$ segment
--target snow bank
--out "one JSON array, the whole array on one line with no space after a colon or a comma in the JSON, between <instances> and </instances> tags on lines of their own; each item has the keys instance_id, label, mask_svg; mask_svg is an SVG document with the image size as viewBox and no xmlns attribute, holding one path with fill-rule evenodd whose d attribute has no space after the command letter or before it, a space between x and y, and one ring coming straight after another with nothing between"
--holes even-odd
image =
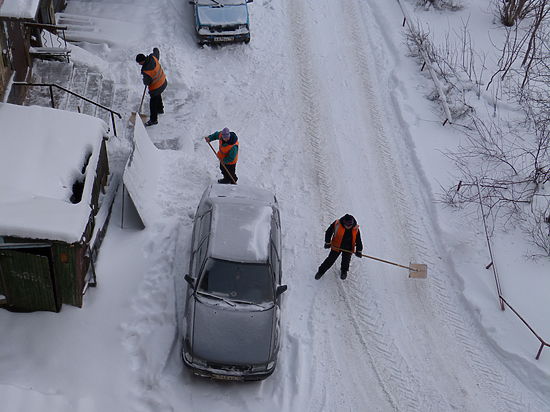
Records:
<instances>
[{"instance_id":1,"label":"snow bank","mask_svg":"<svg viewBox=\"0 0 550 412\"><path fill-rule=\"evenodd\" d=\"M158 207L155 201L155 196L157 189L157 183L160 171L160 156L159 151L154 145L150 139L141 120L138 115L134 128L134 147L126 165L123 177L124 184L130 195L145 226L147 226L153 222Z\"/></svg>"},{"instance_id":2,"label":"snow bank","mask_svg":"<svg viewBox=\"0 0 550 412\"><path fill-rule=\"evenodd\" d=\"M0 3L0 17L7 17L25 19L34 19L38 11L38 6L41 0L4 0L3 3Z\"/></svg>"}]
</instances>

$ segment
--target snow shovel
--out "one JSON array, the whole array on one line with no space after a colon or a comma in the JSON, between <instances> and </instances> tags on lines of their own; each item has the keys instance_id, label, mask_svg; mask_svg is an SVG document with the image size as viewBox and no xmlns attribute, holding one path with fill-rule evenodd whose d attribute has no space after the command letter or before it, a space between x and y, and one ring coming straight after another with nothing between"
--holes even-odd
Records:
<instances>
[{"instance_id":1,"label":"snow shovel","mask_svg":"<svg viewBox=\"0 0 550 412\"><path fill-rule=\"evenodd\" d=\"M221 160L220 163L223 167L227 173L234 185L236 182L224 163ZM207 141L208 144L216 156L217 158L217 153L216 151L211 144L211 142L209 141Z\"/></svg>"},{"instance_id":2,"label":"snow shovel","mask_svg":"<svg viewBox=\"0 0 550 412\"><path fill-rule=\"evenodd\" d=\"M144 99L145 94L147 87L148 86L145 86L143 92L138 110L137 112L132 112L131 114L128 122L130 126L134 126L136 117L139 113L139 116L143 122L146 120L147 116L146 114L140 114L141 110Z\"/></svg>"},{"instance_id":3,"label":"snow shovel","mask_svg":"<svg viewBox=\"0 0 550 412\"><path fill-rule=\"evenodd\" d=\"M375 257L363 254L361 256L378 261L397 266L402 268L409 269L409 278L422 278L422 279L427 277L427 265L425 264L410 263L410 266L407 266ZM342 252L346 252L351 254L354 253L348 250L340 249L335 249Z\"/></svg>"}]
</instances>

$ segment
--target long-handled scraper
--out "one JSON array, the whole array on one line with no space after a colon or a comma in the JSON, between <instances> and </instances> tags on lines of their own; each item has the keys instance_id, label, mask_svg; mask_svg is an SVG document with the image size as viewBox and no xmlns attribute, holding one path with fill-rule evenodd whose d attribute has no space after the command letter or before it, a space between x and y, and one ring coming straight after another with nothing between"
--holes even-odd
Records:
<instances>
[{"instance_id":1,"label":"long-handled scraper","mask_svg":"<svg viewBox=\"0 0 550 412\"><path fill-rule=\"evenodd\" d=\"M364 254L360 254L364 257L385 263L397 266L402 268L409 269L409 278L427 278L427 264L410 263L410 267L393 262ZM335 249L342 252L353 253L352 251L341 249Z\"/></svg>"},{"instance_id":2,"label":"long-handled scraper","mask_svg":"<svg viewBox=\"0 0 550 412\"><path fill-rule=\"evenodd\" d=\"M128 121L129 125L132 126L135 124L135 120L138 114L142 121L145 121L148 115L140 113L142 107L147 86L145 86L143 92L138 110L137 112L132 112Z\"/></svg>"},{"instance_id":3,"label":"long-handled scraper","mask_svg":"<svg viewBox=\"0 0 550 412\"><path fill-rule=\"evenodd\" d=\"M224 161L220 161L220 163L227 173L234 185L236 182L233 177L231 173L229 171L227 167L223 162ZM217 158L217 152L209 141L207 141L208 144L216 156Z\"/></svg>"}]
</instances>

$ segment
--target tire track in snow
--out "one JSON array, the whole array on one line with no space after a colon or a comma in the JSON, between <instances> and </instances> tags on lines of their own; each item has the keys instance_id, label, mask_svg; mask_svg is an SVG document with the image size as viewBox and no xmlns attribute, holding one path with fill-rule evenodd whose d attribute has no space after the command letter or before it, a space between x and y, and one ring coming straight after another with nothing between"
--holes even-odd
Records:
<instances>
[{"instance_id":1,"label":"tire track in snow","mask_svg":"<svg viewBox=\"0 0 550 412\"><path fill-rule=\"evenodd\" d=\"M144 251L147 255L155 257L141 284L137 295L132 302L137 316L132 322L121 326L126 336L124 343L131 357L134 371L137 377L137 388L134 393L135 409L143 411L172 411L172 407L159 395L163 373L174 341L177 328L172 290L172 271L165 268L172 266L173 254L176 236L176 232L171 224L157 223L152 229L152 235Z\"/></svg>"},{"instance_id":2,"label":"tire track in snow","mask_svg":"<svg viewBox=\"0 0 550 412\"><path fill-rule=\"evenodd\" d=\"M315 138L319 133L320 128L319 113L319 109L314 103L314 89L315 85L312 79L313 73L307 62L309 61L307 57L307 34L302 31L298 32L298 27L301 27L300 23L302 14L301 5L295 0L288 2L291 11L293 43L298 57L298 79L301 93L305 106L303 117L306 124L305 133L305 140L311 142L311 152L315 160L315 164L321 164L325 160L322 152L320 149L319 140ZM321 210L325 211L323 220L327 222L326 214L334 215L334 209L326 189L331 186L327 183L329 176L317 168L316 175L320 192L320 198ZM319 365L323 366L322 359L316 359L313 353L310 364L314 365L310 375L308 393L314 393L315 386L318 386L317 377L322 375L322 371L317 372ZM308 317L308 330L312 332L312 341L315 337L315 322L313 318L315 312L314 308L311 308ZM323 397L320 404L317 398L315 407L320 408L326 406L326 391L323 391ZM300 368L300 370L305 370L305 368ZM310 409L314 405L310 405Z\"/></svg>"},{"instance_id":3,"label":"tire track in snow","mask_svg":"<svg viewBox=\"0 0 550 412\"><path fill-rule=\"evenodd\" d=\"M352 306L346 292L340 284L339 293L344 300L358 338L363 344L379 383L393 409L398 410L422 410L416 400L420 387L417 382L413 386L410 378L406 380L401 377L405 375L413 375L404 360L396 361L400 353L396 350L388 351L387 348L395 347L391 342L391 337L383 332L383 316L371 303L365 310L377 319L367 324L368 334L362 332L363 327L353 315ZM308 39L302 23L304 14L301 3L293 0L290 7L292 13L294 42L298 64L298 73L305 110L303 115L306 126L306 134L310 141L315 162L316 170L321 198L321 207L322 221L331 221L334 217L336 208L332 200L331 189L336 186L330 177L329 173L324 167L328 162L328 156L325 151L327 143L319 132L321 128L321 118L320 109L317 103L317 90L320 84L316 80L313 68L310 63L312 61L308 47ZM366 302L372 302L370 298Z\"/></svg>"},{"instance_id":4,"label":"tire track in snow","mask_svg":"<svg viewBox=\"0 0 550 412\"><path fill-rule=\"evenodd\" d=\"M466 320L455 308L459 304L454 297L449 295L448 291L453 288L447 279L436 274L448 272L449 268L439 262L428 250L437 250L437 240L425 235L438 231L432 226L437 224L420 217L419 211L423 210L426 216L434 216L433 206L426 207L404 190L401 181L407 181L406 177L398 175L401 168L393 167L396 163L392 155L393 152L400 153L389 148L386 140L382 141L379 137L389 134L376 134L386 171L392 171L391 176L392 191L398 198L399 223L406 228L407 243L414 246L414 255L428 263L430 270L430 292L434 292L431 297L419 296L422 301L435 298L438 305L430 313L424 308L426 316L441 315L444 323L451 331L460 343L463 349L469 356L464 357L478 376L479 385L493 402L496 410L544 410L544 406L536 401L532 403L525 400L522 394L515 390L513 384L498 372L499 367L490 366L490 362L485 354L486 348L483 348L478 340L472 338L473 334L480 333L479 326L474 324L470 319ZM355 0L346 9L350 23L349 27L356 45L357 57L357 66L362 72L369 73L369 63L362 40L366 36L358 20L361 13ZM374 103L378 100L370 86L368 79L364 78L364 85L368 100ZM407 178L416 180L411 187L430 187L421 180L416 173L408 173ZM393 136L403 135L403 130L397 130L399 123L395 122ZM381 118L378 112L376 104L372 104L373 112L378 122ZM375 26L372 21L365 23L365 27ZM397 112L399 112L397 102L392 102ZM384 127L379 124L382 133ZM368 17L374 13L366 13ZM371 39L370 35L365 38Z\"/></svg>"}]
</instances>

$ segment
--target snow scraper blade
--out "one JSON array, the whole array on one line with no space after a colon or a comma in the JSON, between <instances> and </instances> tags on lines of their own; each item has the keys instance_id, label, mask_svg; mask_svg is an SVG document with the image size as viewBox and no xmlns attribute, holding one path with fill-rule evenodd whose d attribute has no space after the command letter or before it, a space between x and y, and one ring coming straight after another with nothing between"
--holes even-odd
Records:
<instances>
[{"instance_id":1,"label":"snow scraper blade","mask_svg":"<svg viewBox=\"0 0 550 412\"><path fill-rule=\"evenodd\" d=\"M422 278L427 278L427 265L425 264L410 263L409 279L410 278L419 278L424 279Z\"/></svg>"}]
</instances>

